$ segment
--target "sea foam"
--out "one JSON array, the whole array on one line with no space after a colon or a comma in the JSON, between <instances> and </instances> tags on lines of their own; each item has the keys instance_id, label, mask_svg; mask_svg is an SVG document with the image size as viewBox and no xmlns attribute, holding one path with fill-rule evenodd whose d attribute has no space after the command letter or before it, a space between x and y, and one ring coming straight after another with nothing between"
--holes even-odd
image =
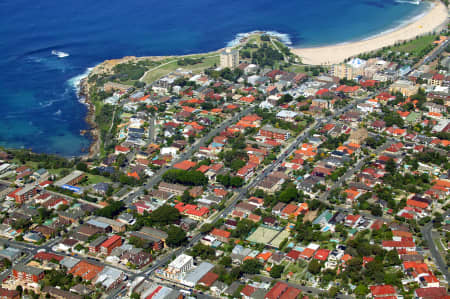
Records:
<instances>
[{"instance_id":1,"label":"sea foam","mask_svg":"<svg viewBox=\"0 0 450 299\"><path fill-rule=\"evenodd\" d=\"M89 68L87 68L83 73L73 77L67 81L67 84L72 87L73 90L77 92L77 94L79 93L80 89L80 84L83 79L87 77L92 70L93 68L91 67Z\"/></svg>"},{"instance_id":2,"label":"sea foam","mask_svg":"<svg viewBox=\"0 0 450 299\"><path fill-rule=\"evenodd\" d=\"M251 32L243 33L238 33L235 37L234 39L227 43L227 47L232 47L238 45L241 41L242 40L254 34L264 34L276 38L286 45L292 45L292 42L290 38L289 34L282 33L275 31L256 30Z\"/></svg>"}]
</instances>

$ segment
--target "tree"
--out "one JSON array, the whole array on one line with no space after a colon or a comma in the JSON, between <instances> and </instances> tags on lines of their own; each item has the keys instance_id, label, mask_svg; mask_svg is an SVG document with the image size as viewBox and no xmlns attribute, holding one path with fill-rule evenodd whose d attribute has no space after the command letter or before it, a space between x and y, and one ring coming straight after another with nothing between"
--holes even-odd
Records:
<instances>
[{"instance_id":1,"label":"tree","mask_svg":"<svg viewBox=\"0 0 450 299\"><path fill-rule=\"evenodd\" d=\"M112 201L112 200L108 202L108 206L105 207L101 209L96 210L95 213L98 216L100 216L108 218L112 218L120 213L124 207L124 203L121 201Z\"/></svg>"},{"instance_id":2,"label":"tree","mask_svg":"<svg viewBox=\"0 0 450 299\"><path fill-rule=\"evenodd\" d=\"M149 227L153 224L157 224L163 226L175 223L177 221L181 218L179 211L175 208L167 205L163 205L151 213L149 217Z\"/></svg>"},{"instance_id":3,"label":"tree","mask_svg":"<svg viewBox=\"0 0 450 299\"><path fill-rule=\"evenodd\" d=\"M321 264L320 263L317 259L313 259L309 264L308 267L308 271L312 274L316 274L320 273L321 268Z\"/></svg>"},{"instance_id":4,"label":"tree","mask_svg":"<svg viewBox=\"0 0 450 299\"><path fill-rule=\"evenodd\" d=\"M195 198L191 196L188 190L185 190L183 193L182 197L181 195L181 201L184 203L193 203L194 199Z\"/></svg>"},{"instance_id":5,"label":"tree","mask_svg":"<svg viewBox=\"0 0 450 299\"><path fill-rule=\"evenodd\" d=\"M200 232L203 233L209 233L214 227L215 226L211 223L207 223L203 224L200 228Z\"/></svg>"},{"instance_id":6,"label":"tree","mask_svg":"<svg viewBox=\"0 0 450 299\"><path fill-rule=\"evenodd\" d=\"M292 187L289 187L280 193L279 198L280 201L286 203L288 203L297 199L298 193L296 188Z\"/></svg>"},{"instance_id":7,"label":"tree","mask_svg":"<svg viewBox=\"0 0 450 299\"><path fill-rule=\"evenodd\" d=\"M177 247L181 245L186 242L187 238L186 237L186 233L181 228L171 225L167 231L168 236L166 240L167 245L171 246L172 247Z\"/></svg>"},{"instance_id":8,"label":"tree","mask_svg":"<svg viewBox=\"0 0 450 299\"><path fill-rule=\"evenodd\" d=\"M261 263L256 259L249 259L244 261L240 268L241 268L242 272L249 274L259 274L261 270L263 267L262 263Z\"/></svg>"},{"instance_id":9,"label":"tree","mask_svg":"<svg viewBox=\"0 0 450 299\"><path fill-rule=\"evenodd\" d=\"M79 162L76 166L76 169L80 171L87 172L88 170L87 164L83 162Z\"/></svg>"},{"instance_id":10,"label":"tree","mask_svg":"<svg viewBox=\"0 0 450 299\"><path fill-rule=\"evenodd\" d=\"M246 219L242 219L237 223L236 228L232 233L232 236L235 237L243 238L247 236L250 232L256 225L253 221Z\"/></svg>"},{"instance_id":11,"label":"tree","mask_svg":"<svg viewBox=\"0 0 450 299\"><path fill-rule=\"evenodd\" d=\"M390 266L400 265L401 263L401 261L398 255L397 251L393 250L389 250L385 256L386 263Z\"/></svg>"},{"instance_id":12,"label":"tree","mask_svg":"<svg viewBox=\"0 0 450 299\"><path fill-rule=\"evenodd\" d=\"M354 291L357 296L365 296L369 293L369 289L368 289L367 285L363 284L359 284L355 289Z\"/></svg>"},{"instance_id":13,"label":"tree","mask_svg":"<svg viewBox=\"0 0 450 299\"><path fill-rule=\"evenodd\" d=\"M396 163L391 157L386 163L386 168L385 166L386 171L387 171L393 175L394 174L395 174L397 168L397 164Z\"/></svg>"},{"instance_id":14,"label":"tree","mask_svg":"<svg viewBox=\"0 0 450 299\"><path fill-rule=\"evenodd\" d=\"M230 256L224 256L224 258L223 256L219 262L219 264L224 266L226 267L230 267L232 264L232 260Z\"/></svg>"},{"instance_id":15,"label":"tree","mask_svg":"<svg viewBox=\"0 0 450 299\"><path fill-rule=\"evenodd\" d=\"M378 217L382 216L383 214L382 208L378 205L374 204L376 205L372 205L370 209L371 210L371 214Z\"/></svg>"},{"instance_id":16,"label":"tree","mask_svg":"<svg viewBox=\"0 0 450 299\"><path fill-rule=\"evenodd\" d=\"M270 276L273 278L281 278L281 276L284 270L284 266L282 265L274 265L270 271Z\"/></svg>"},{"instance_id":17,"label":"tree","mask_svg":"<svg viewBox=\"0 0 450 299\"><path fill-rule=\"evenodd\" d=\"M215 257L215 249L212 248L212 247L199 243L198 242L191 250L190 255L194 256L195 257L199 257L202 259L214 259Z\"/></svg>"}]
</instances>

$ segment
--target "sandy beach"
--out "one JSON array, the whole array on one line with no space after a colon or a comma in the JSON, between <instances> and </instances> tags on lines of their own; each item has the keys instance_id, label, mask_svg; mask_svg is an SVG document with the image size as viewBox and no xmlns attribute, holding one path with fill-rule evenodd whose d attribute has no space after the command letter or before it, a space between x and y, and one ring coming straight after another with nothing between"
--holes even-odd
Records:
<instances>
[{"instance_id":1,"label":"sandy beach","mask_svg":"<svg viewBox=\"0 0 450 299\"><path fill-rule=\"evenodd\" d=\"M426 34L434 31L447 23L448 15L448 9L441 1L435 1L432 8L422 17L415 21L390 32L364 40L360 41L320 47L308 48L292 48L292 52L301 57L303 63L307 64L320 65L334 64L342 62L347 58L355 56L359 54L376 50L386 46L394 45L395 43L415 38L417 36Z\"/></svg>"}]
</instances>

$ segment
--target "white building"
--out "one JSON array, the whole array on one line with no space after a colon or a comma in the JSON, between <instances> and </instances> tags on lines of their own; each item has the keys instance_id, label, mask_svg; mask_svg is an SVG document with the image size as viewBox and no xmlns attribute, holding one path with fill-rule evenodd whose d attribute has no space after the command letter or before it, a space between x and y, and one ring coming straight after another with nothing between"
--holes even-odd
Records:
<instances>
[{"instance_id":1,"label":"white building","mask_svg":"<svg viewBox=\"0 0 450 299\"><path fill-rule=\"evenodd\" d=\"M239 62L239 51L236 49L234 50L230 48L226 48L220 55L220 67L223 68L234 68L238 66Z\"/></svg>"},{"instance_id":2,"label":"white building","mask_svg":"<svg viewBox=\"0 0 450 299\"><path fill-rule=\"evenodd\" d=\"M167 276L171 278L175 278L175 279L179 278L179 275L186 272L190 270L194 267L194 262L193 257L185 254L181 254L174 260L169 264L167 270L165 271Z\"/></svg>"}]
</instances>

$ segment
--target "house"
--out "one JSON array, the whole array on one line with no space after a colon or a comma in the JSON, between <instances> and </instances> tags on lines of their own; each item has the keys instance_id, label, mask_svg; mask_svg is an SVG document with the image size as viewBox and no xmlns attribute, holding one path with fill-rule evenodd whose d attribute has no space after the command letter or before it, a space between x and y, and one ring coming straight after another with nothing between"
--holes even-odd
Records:
<instances>
[{"instance_id":1,"label":"house","mask_svg":"<svg viewBox=\"0 0 450 299\"><path fill-rule=\"evenodd\" d=\"M188 190L188 188L189 187L178 184L174 184L163 182L161 182L158 187L159 190L167 192L172 193L179 196L183 195L184 191Z\"/></svg>"},{"instance_id":2,"label":"house","mask_svg":"<svg viewBox=\"0 0 450 299\"><path fill-rule=\"evenodd\" d=\"M196 166L196 162L188 161L190 160L187 160L180 162L173 165L173 168L187 171L195 167Z\"/></svg>"},{"instance_id":3,"label":"house","mask_svg":"<svg viewBox=\"0 0 450 299\"><path fill-rule=\"evenodd\" d=\"M210 235L214 237L218 240L224 243L228 243L231 236L231 233L228 231L227 231L220 229L214 228L210 233Z\"/></svg>"},{"instance_id":4,"label":"house","mask_svg":"<svg viewBox=\"0 0 450 299\"><path fill-rule=\"evenodd\" d=\"M313 256L315 254L316 250L312 248L305 248L301 253L299 256L301 258L305 260L310 260Z\"/></svg>"},{"instance_id":5,"label":"house","mask_svg":"<svg viewBox=\"0 0 450 299\"><path fill-rule=\"evenodd\" d=\"M429 287L427 288L417 288L414 292L416 298L421 299L441 299L448 298L447 291L445 287Z\"/></svg>"},{"instance_id":6,"label":"house","mask_svg":"<svg viewBox=\"0 0 450 299\"><path fill-rule=\"evenodd\" d=\"M370 286L370 290L372 298L380 298L387 297L391 296L391 298L396 297L396 292L395 288L391 285L378 285L374 286Z\"/></svg>"},{"instance_id":7,"label":"house","mask_svg":"<svg viewBox=\"0 0 450 299\"><path fill-rule=\"evenodd\" d=\"M297 299L301 292L302 291L298 289L290 286L285 283L281 282L277 282L269 291L264 297L264 299Z\"/></svg>"},{"instance_id":8,"label":"house","mask_svg":"<svg viewBox=\"0 0 450 299\"><path fill-rule=\"evenodd\" d=\"M123 154L125 155L129 153L130 152L130 148L118 145L116 146L115 147L115 153L116 155Z\"/></svg>"},{"instance_id":9,"label":"house","mask_svg":"<svg viewBox=\"0 0 450 299\"><path fill-rule=\"evenodd\" d=\"M389 240L387 241L382 241L382 245L383 249L390 251L391 250L395 250L404 249L407 251L415 251L416 249L416 247L414 241L406 239L407 240L403 239L400 241Z\"/></svg>"},{"instance_id":10,"label":"house","mask_svg":"<svg viewBox=\"0 0 450 299\"><path fill-rule=\"evenodd\" d=\"M0 299L20 299L20 293L16 290L11 290L4 288L0 287Z\"/></svg>"},{"instance_id":11,"label":"house","mask_svg":"<svg viewBox=\"0 0 450 299\"><path fill-rule=\"evenodd\" d=\"M207 273L198 281L198 284L209 288L210 287L218 280L219 276L219 275L211 271Z\"/></svg>"},{"instance_id":12,"label":"house","mask_svg":"<svg viewBox=\"0 0 450 299\"><path fill-rule=\"evenodd\" d=\"M325 261L327 260L330 253L330 250L326 249L318 249L315 254L313 258L321 261Z\"/></svg>"},{"instance_id":13,"label":"house","mask_svg":"<svg viewBox=\"0 0 450 299\"><path fill-rule=\"evenodd\" d=\"M241 290L240 295L241 295L243 299L249 299L253 298L252 295L256 290L256 288L252 286L248 285L244 285L246 286Z\"/></svg>"},{"instance_id":14,"label":"house","mask_svg":"<svg viewBox=\"0 0 450 299\"><path fill-rule=\"evenodd\" d=\"M59 262L64 259L64 256L63 256L48 252L38 252L38 253L34 255L33 259L41 261L50 262L56 261Z\"/></svg>"},{"instance_id":15,"label":"house","mask_svg":"<svg viewBox=\"0 0 450 299\"><path fill-rule=\"evenodd\" d=\"M351 227L356 227L359 223L363 221L362 217L359 215L347 215L345 219L344 225Z\"/></svg>"},{"instance_id":16,"label":"house","mask_svg":"<svg viewBox=\"0 0 450 299\"><path fill-rule=\"evenodd\" d=\"M301 252L293 249L294 250L292 250L288 253L285 255L285 259L295 263L298 259L300 256Z\"/></svg>"},{"instance_id":17,"label":"house","mask_svg":"<svg viewBox=\"0 0 450 299\"><path fill-rule=\"evenodd\" d=\"M185 204L181 202L178 202L174 207L179 210L181 214L185 215L195 220L202 221L208 217L209 213L210 212L208 208L204 207L200 207L196 205L190 204Z\"/></svg>"}]
</instances>

